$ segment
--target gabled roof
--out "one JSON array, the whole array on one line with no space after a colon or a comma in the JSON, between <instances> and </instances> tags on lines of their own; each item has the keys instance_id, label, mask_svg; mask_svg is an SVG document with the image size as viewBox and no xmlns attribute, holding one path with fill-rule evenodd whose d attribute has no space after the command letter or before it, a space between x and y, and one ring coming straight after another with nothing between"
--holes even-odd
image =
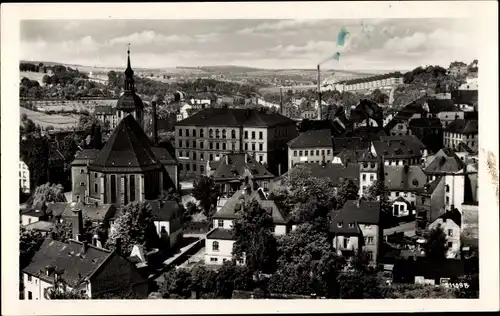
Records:
<instances>
[{"instance_id":1,"label":"gabled roof","mask_svg":"<svg viewBox=\"0 0 500 316\"><path fill-rule=\"evenodd\" d=\"M88 161L89 163L95 160L98 154L99 154L99 150L95 149L85 149L78 151L75 156L75 158L71 164L74 165L86 165Z\"/></svg>"},{"instance_id":2,"label":"gabled roof","mask_svg":"<svg viewBox=\"0 0 500 316\"><path fill-rule=\"evenodd\" d=\"M24 227L28 230L32 230L46 232L51 232L55 227L55 223L52 221L42 221L40 220L33 223L27 225Z\"/></svg>"},{"instance_id":3,"label":"gabled roof","mask_svg":"<svg viewBox=\"0 0 500 316\"><path fill-rule=\"evenodd\" d=\"M339 152L345 149L348 150L364 150L368 148L369 148L370 144L369 142L360 137L334 137L332 141L333 141L333 151L335 152Z\"/></svg>"},{"instance_id":4,"label":"gabled roof","mask_svg":"<svg viewBox=\"0 0 500 316\"><path fill-rule=\"evenodd\" d=\"M175 124L179 126L219 126L238 127L242 126L247 127L269 127L281 125L296 125L295 121L277 113L267 113L263 111L252 109L226 108L208 108L198 112L191 116Z\"/></svg>"},{"instance_id":5,"label":"gabled roof","mask_svg":"<svg viewBox=\"0 0 500 316\"><path fill-rule=\"evenodd\" d=\"M458 107L454 105L453 101L450 99L444 99L430 98L427 100L427 104L429 109L429 113L437 114L438 113L442 112L459 111Z\"/></svg>"},{"instance_id":6,"label":"gabled roof","mask_svg":"<svg viewBox=\"0 0 500 316\"><path fill-rule=\"evenodd\" d=\"M358 200L348 200L340 211L334 213L330 227L330 231L336 233L355 233L359 232L359 228L357 224L379 224L380 216L380 201L369 201L361 200L358 205ZM354 227L349 227L349 223L354 223ZM342 223L342 227L338 227L338 223Z\"/></svg>"},{"instance_id":7,"label":"gabled roof","mask_svg":"<svg viewBox=\"0 0 500 316\"><path fill-rule=\"evenodd\" d=\"M443 178L443 176L437 176L436 179L431 182L427 184L425 184L423 189L420 193L431 195L437 187Z\"/></svg>"},{"instance_id":8,"label":"gabled roof","mask_svg":"<svg viewBox=\"0 0 500 316\"><path fill-rule=\"evenodd\" d=\"M64 212L69 203L65 202L56 202L54 203L48 203L47 206L47 213L48 213L56 217L59 216L61 216Z\"/></svg>"},{"instance_id":9,"label":"gabled roof","mask_svg":"<svg viewBox=\"0 0 500 316\"><path fill-rule=\"evenodd\" d=\"M357 163L361 157L365 154L366 150L350 150L344 149L335 156L340 159L343 163Z\"/></svg>"},{"instance_id":10,"label":"gabled roof","mask_svg":"<svg viewBox=\"0 0 500 316\"><path fill-rule=\"evenodd\" d=\"M152 150L155 155L159 160L162 163L176 163L177 161L177 159L171 155L169 151L165 148L161 147L151 147Z\"/></svg>"},{"instance_id":11,"label":"gabled roof","mask_svg":"<svg viewBox=\"0 0 500 316\"><path fill-rule=\"evenodd\" d=\"M427 177L423 170L422 170L420 166L384 166L384 180L385 184L390 191L401 191L405 192L410 191L418 191L422 190L427 181Z\"/></svg>"},{"instance_id":12,"label":"gabled roof","mask_svg":"<svg viewBox=\"0 0 500 316\"><path fill-rule=\"evenodd\" d=\"M219 160L217 165L214 164L210 167L214 166L215 170L212 176L215 180L238 179L246 174L246 171L250 172L251 176L257 178L272 178L275 176L252 156L245 153L227 153Z\"/></svg>"},{"instance_id":13,"label":"gabled roof","mask_svg":"<svg viewBox=\"0 0 500 316\"><path fill-rule=\"evenodd\" d=\"M395 136L390 135L386 136L380 136L380 140L383 141L390 141L388 142L397 141L403 141L413 143L416 145L418 145L420 149L426 149L426 145L417 137L414 135L401 135Z\"/></svg>"},{"instance_id":14,"label":"gabled roof","mask_svg":"<svg viewBox=\"0 0 500 316\"><path fill-rule=\"evenodd\" d=\"M444 131L449 133L468 134L477 134L478 132L478 121L476 120L468 120L458 119L456 120L451 122L448 126Z\"/></svg>"},{"instance_id":15,"label":"gabled roof","mask_svg":"<svg viewBox=\"0 0 500 316\"><path fill-rule=\"evenodd\" d=\"M429 128L442 129L442 125L440 119L438 118L416 118L411 120L410 119L409 125L410 129L411 127L422 128Z\"/></svg>"},{"instance_id":16,"label":"gabled roof","mask_svg":"<svg viewBox=\"0 0 500 316\"><path fill-rule=\"evenodd\" d=\"M319 130L311 130L303 132L298 136L288 142L288 147L291 149L308 148L325 147L332 148L332 138L330 129L323 129Z\"/></svg>"},{"instance_id":17,"label":"gabled roof","mask_svg":"<svg viewBox=\"0 0 500 316\"><path fill-rule=\"evenodd\" d=\"M406 139L398 138L400 139L388 139L376 141L372 142L374 148L377 156L384 157L384 159L404 159L420 157L421 155L420 150L426 146L422 147L422 143L414 140Z\"/></svg>"},{"instance_id":18,"label":"gabled roof","mask_svg":"<svg viewBox=\"0 0 500 316\"><path fill-rule=\"evenodd\" d=\"M33 257L29 265L22 271L28 274L38 277L46 282L53 283L54 273L47 275L46 270L47 267L53 267L57 270L63 270L62 279L66 281L68 285L74 288L87 277L94 273L107 259L113 255L111 251L95 247L89 244L86 253L83 252L83 243L74 240L70 240L66 243L50 239L46 239L42 244L40 248Z\"/></svg>"},{"instance_id":19,"label":"gabled roof","mask_svg":"<svg viewBox=\"0 0 500 316\"><path fill-rule=\"evenodd\" d=\"M141 172L157 170L162 170L163 166L153 152L151 148L151 142L132 115L129 115L122 119L113 132L110 138L104 147L99 153L96 158L89 166L89 170L93 171L108 172Z\"/></svg>"},{"instance_id":20,"label":"gabled roof","mask_svg":"<svg viewBox=\"0 0 500 316\"><path fill-rule=\"evenodd\" d=\"M234 193L231 197L224 205L213 217L215 219L236 219L241 217L241 214L237 212L239 212L243 206L245 202L249 202L255 199L258 201L261 207L269 211L273 219L273 223L278 224L284 224L289 223L290 219L287 215L285 217L284 208L279 202L265 199L258 191L253 191L249 193L244 190L241 190Z\"/></svg>"},{"instance_id":21,"label":"gabled roof","mask_svg":"<svg viewBox=\"0 0 500 316\"><path fill-rule=\"evenodd\" d=\"M442 219L444 223L445 222L449 219L459 226L461 226L462 222L462 217L460 213L457 209L453 209L453 210L448 211L438 217L438 219Z\"/></svg>"},{"instance_id":22,"label":"gabled roof","mask_svg":"<svg viewBox=\"0 0 500 316\"><path fill-rule=\"evenodd\" d=\"M228 240L232 240L234 239L233 235L233 231L229 229L217 228L216 228L207 234L206 239L211 239Z\"/></svg>"},{"instance_id":23,"label":"gabled roof","mask_svg":"<svg viewBox=\"0 0 500 316\"><path fill-rule=\"evenodd\" d=\"M70 203L66 203L66 207L61 215L65 217L74 217L76 216L73 211L76 209L81 209L83 215L94 221L102 221L106 218L112 218L115 214L117 210L116 207L110 204L95 205L89 204L86 205L80 202L76 203L72 202Z\"/></svg>"},{"instance_id":24,"label":"gabled roof","mask_svg":"<svg viewBox=\"0 0 500 316\"><path fill-rule=\"evenodd\" d=\"M149 201L152 209L152 213L155 219L159 221L169 221L177 214L179 217L181 213L181 208L178 202L170 200L166 200L168 201L163 201L161 205L158 201Z\"/></svg>"},{"instance_id":25,"label":"gabled roof","mask_svg":"<svg viewBox=\"0 0 500 316\"><path fill-rule=\"evenodd\" d=\"M478 99L478 90L456 90L451 92L451 97L455 105L456 104L462 104L473 105Z\"/></svg>"},{"instance_id":26,"label":"gabled roof","mask_svg":"<svg viewBox=\"0 0 500 316\"><path fill-rule=\"evenodd\" d=\"M455 173L463 169L465 165L457 155L448 150L441 149L435 156L435 157L423 171L427 174L448 174Z\"/></svg>"},{"instance_id":27,"label":"gabled roof","mask_svg":"<svg viewBox=\"0 0 500 316\"><path fill-rule=\"evenodd\" d=\"M340 186L341 181L344 179L351 179L357 182L359 179L359 164L355 163L350 163L345 166L342 164L335 164L332 163L328 164L300 164L300 167L308 169L310 172L311 177L320 178L327 178L332 181L334 186ZM290 170L282 176L285 177L289 174Z\"/></svg>"}]
</instances>

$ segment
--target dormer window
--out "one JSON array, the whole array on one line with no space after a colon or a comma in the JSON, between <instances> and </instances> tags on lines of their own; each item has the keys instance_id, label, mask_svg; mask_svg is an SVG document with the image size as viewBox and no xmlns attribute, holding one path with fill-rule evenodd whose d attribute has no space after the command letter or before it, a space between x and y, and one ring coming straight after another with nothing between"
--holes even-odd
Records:
<instances>
[{"instance_id":1,"label":"dormer window","mask_svg":"<svg viewBox=\"0 0 500 316\"><path fill-rule=\"evenodd\" d=\"M338 222L337 225L337 227L342 228L343 226L343 222Z\"/></svg>"},{"instance_id":2,"label":"dormer window","mask_svg":"<svg viewBox=\"0 0 500 316\"><path fill-rule=\"evenodd\" d=\"M348 226L350 228L354 228L354 223L349 223Z\"/></svg>"}]
</instances>

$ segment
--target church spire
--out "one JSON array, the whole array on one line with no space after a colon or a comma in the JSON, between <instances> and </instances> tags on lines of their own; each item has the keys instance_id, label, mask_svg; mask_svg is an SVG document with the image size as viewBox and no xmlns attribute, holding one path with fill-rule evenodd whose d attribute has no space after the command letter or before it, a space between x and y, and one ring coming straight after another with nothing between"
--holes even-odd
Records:
<instances>
[{"instance_id":1,"label":"church spire","mask_svg":"<svg viewBox=\"0 0 500 316\"><path fill-rule=\"evenodd\" d=\"M127 57L127 67L125 71L125 85L124 87L125 91L130 91L134 92L134 82L133 75L134 77L134 72L131 67L130 56L130 44L128 44Z\"/></svg>"}]
</instances>

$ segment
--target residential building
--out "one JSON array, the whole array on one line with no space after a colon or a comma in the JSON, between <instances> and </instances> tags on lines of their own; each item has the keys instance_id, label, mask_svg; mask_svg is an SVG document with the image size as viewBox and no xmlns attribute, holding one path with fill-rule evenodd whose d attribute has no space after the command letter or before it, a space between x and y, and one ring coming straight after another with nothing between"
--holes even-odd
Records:
<instances>
[{"instance_id":1,"label":"residential building","mask_svg":"<svg viewBox=\"0 0 500 316\"><path fill-rule=\"evenodd\" d=\"M426 112L424 108L428 98L424 96L408 104L402 109L388 122L384 126L384 130L387 135L395 136L410 135L409 123L412 119L421 118L425 116Z\"/></svg>"},{"instance_id":2,"label":"residential building","mask_svg":"<svg viewBox=\"0 0 500 316\"><path fill-rule=\"evenodd\" d=\"M357 137L334 137L332 141L333 141L333 154L335 155L339 154L342 150L355 151L364 151L370 148L371 142L361 137Z\"/></svg>"},{"instance_id":3,"label":"residential building","mask_svg":"<svg viewBox=\"0 0 500 316\"><path fill-rule=\"evenodd\" d=\"M353 255L360 251L367 252L371 262L378 262L380 254L379 250L383 240L381 221L380 201L365 201L360 199L358 200L348 200L341 210L333 213L329 231L332 235L333 246L339 254L348 257Z\"/></svg>"},{"instance_id":4,"label":"residential building","mask_svg":"<svg viewBox=\"0 0 500 316\"><path fill-rule=\"evenodd\" d=\"M170 249L174 248L183 239L183 212L179 204L175 201L149 201L152 208L152 213L157 234L159 235L161 239L168 247Z\"/></svg>"},{"instance_id":5,"label":"residential building","mask_svg":"<svg viewBox=\"0 0 500 316\"><path fill-rule=\"evenodd\" d=\"M382 157L385 165L420 165L427 155L428 154L426 146L417 138L412 135L405 135L401 136L381 136L379 140L373 141L371 145L371 150L372 154L378 157Z\"/></svg>"},{"instance_id":6,"label":"residential building","mask_svg":"<svg viewBox=\"0 0 500 316\"><path fill-rule=\"evenodd\" d=\"M111 106L95 106L94 110L94 114L96 118L105 124L108 124L110 129L115 129L118 123L117 110L117 109Z\"/></svg>"},{"instance_id":7,"label":"residential building","mask_svg":"<svg viewBox=\"0 0 500 316\"><path fill-rule=\"evenodd\" d=\"M468 70L468 66L466 63L462 62L455 62L451 63L449 68L448 69L449 74L455 77L468 75L467 74Z\"/></svg>"},{"instance_id":8,"label":"residential building","mask_svg":"<svg viewBox=\"0 0 500 316\"><path fill-rule=\"evenodd\" d=\"M478 111L478 104L477 106L478 98L478 90L454 90L456 91L452 91L452 99L454 103L460 110L465 111Z\"/></svg>"},{"instance_id":9,"label":"residential building","mask_svg":"<svg viewBox=\"0 0 500 316\"><path fill-rule=\"evenodd\" d=\"M434 155L429 158L426 163L426 166L424 170L428 177L428 181L433 181L436 177L445 175L449 174L453 174L461 170L465 167L465 163L451 150L447 148L443 148Z\"/></svg>"},{"instance_id":10,"label":"residential building","mask_svg":"<svg viewBox=\"0 0 500 316\"><path fill-rule=\"evenodd\" d=\"M392 201L392 216L397 217L405 217L410 216L415 214L415 205L411 203L403 197L399 195L399 197Z\"/></svg>"},{"instance_id":11,"label":"residential building","mask_svg":"<svg viewBox=\"0 0 500 316\"><path fill-rule=\"evenodd\" d=\"M410 166L406 165L404 166L384 166L384 182L389 191L389 200L394 201L399 197L403 197L410 204L412 209L414 209L416 204L416 196L424 187L427 182L427 177L426 175L420 166Z\"/></svg>"},{"instance_id":12,"label":"residential building","mask_svg":"<svg viewBox=\"0 0 500 316\"><path fill-rule=\"evenodd\" d=\"M177 123L175 127L176 135L176 155L181 162L180 167L181 174L184 178L193 177L200 174L204 174L207 161L212 161L226 153L244 151L256 157L257 161L265 165L274 174L285 173L287 168L286 143L297 135L296 122L279 114L265 112L253 109L209 108L201 111Z\"/></svg>"},{"instance_id":13,"label":"residential building","mask_svg":"<svg viewBox=\"0 0 500 316\"><path fill-rule=\"evenodd\" d=\"M177 114L177 121L180 121L185 119L189 117L191 112L187 111L193 109L193 106L188 103L184 103L180 108Z\"/></svg>"},{"instance_id":14,"label":"residential building","mask_svg":"<svg viewBox=\"0 0 500 316\"><path fill-rule=\"evenodd\" d=\"M192 96L188 98L191 105L195 107L200 109L204 109L208 107L216 102L216 96L211 93L200 93L195 96Z\"/></svg>"},{"instance_id":15,"label":"residential building","mask_svg":"<svg viewBox=\"0 0 500 316\"><path fill-rule=\"evenodd\" d=\"M426 102L423 106L424 110L427 112L426 115L427 118L436 118L439 113L444 112L450 112L459 111L458 107L455 105L451 99L429 98L428 97Z\"/></svg>"},{"instance_id":16,"label":"residential building","mask_svg":"<svg viewBox=\"0 0 500 316\"><path fill-rule=\"evenodd\" d=\"M300 118L306 120L304 119L312 120L316 119L318 116L318 111L315 109L305 109L300 112Z\"/></svg>"},{"instance_id":17,"label":"residential building","mask_svg":"<svg viewBox=\"0 0 500 316\"><path fill-rule=\"evenodd\" d=\"M21 159L18 163L19 173L19 186L22 191L23 192L29 194L31 190L30 185L30 171L27 164Z\"/></svg>"},{"instance_id":18,"label":"residential building","mask_svg":"<svg viewBox=\"0 0 500 316\"><path fill-rule=\"evenodd\" d=\"M268 200L262 189L254 190L245 190L236 191L231 198L226 203L213 217L213 229L206 235L205 258L205 264L210 265L221 265L225 262L233 259L232 251L235 240L233 234L232 229L235 220L241 217L240 212L246 203L255 200L259 203L261 207L267 210L272 215L274 226L274 234L278 236L286 234L292 230L292 222L290 218L285 215L284 208L278 201ZM237 264L245 264L245 258L239 260Z\"/></svg>"},{"instance_id":19,"label":"residential building","mask_svg":"<svg viewBox=\"0 0 500 316\"><path fill-rule=\"evenodd\" d=\"M350 163L354 163L354 164L358 163L360 158L365 154L366 150L350 150L344 149L334 157L332 161L333 164L339 164L346 165Z\"/></svg>"},{"instance_id":20,"label":"residential building","mask_svg":"<svg viewBox=\"0 0 500 316\"><path fill-rule=\"evenodd\" d=\"M25 209L21 211L21 225L26 226L33 223L40 221L45 221L49 220L50 217L48 212L47 211L47 204L42 202L40 202L30 207L32 208Z\"/></svg>"},{"instance_id":21,"label":"residential building","mask_svg":"<svg viewBox=\"0 0 500 316\"><path fill-rule=\"evenodd\" d=\"M471 149L474 151L478 151L478 142L479 138L478 133L478 120L462 120L458 119L451 123L444 131L444 147L452 149L457 150L460 143L464 143Z\"/></svg>"},{"instance_id":22,"label":"residential building","mask_svg":"<svg viewBox=\"0 0 500 316\"><path fill-rule=\"evenodd\" d=\"M72 290L80 292L90 298L95 299L103 298L108 295L125 291L130 291L138 297L146 298L148 293L147 278L143 277L136 269L134 264L120 255L118 251L112 251L97 247L84 241L70 240L66 243L47 238L33 257L30 263L23 271L24 297L29 300L43 300L50 299L50 294L54 289L55 283L61 281L67 285L66 290Z\"/></svg>"},{"instance_id":23,"label":"residential building","mask_svg":"<svg viewBox=\"0 0 500 316\"><path fill-rule=\"evenodd\" d=\"M244 189L247 185L254 190L261 188L268 192L269 183L275 176L253 157L247 153L241 152L243 153L229 153L224 155L221 159L208 162L207 165L207 175L213 178L216 184L220 185L222 195L231 196L237 191Z\"/></svg>"},{"instance_id":24,"label":"residential building","mask_svg":"<svg viewBox=\"0 0 500 316\"><path fill-rule=\"evenodd\" d=\"M460 212L456 209L445 212L445 213L440 216L433 222L429 225L428 229L431 230L437 228L441 228L446 236L446 245L448 248L446 255L447 259L460 259L461 243L461 236L462 216Z\"/></svg>"},{"instance_id":25,"label":"residential building","mask_svg":"<svg viewBox=\"0 0 500 316\"><path fill-rule=\"evenodd\" d=\"M301 133L300 135L288 142L288 169L291 169L295 164L304 163L315 163L319 164L324 162L329 163L333 160L331 129L323 129L321 130L311 130Z\"/></svg>"},{"instance_id":26,"label":"residential building","mask_svg":"<svg viewBox=\"0 0 500 316\"><path fill-rule=\"evenodd\" d=\"M412 134L421 141L430 152L434 153L443 147L443 128L441 122L438 118L420 118L416 119L412 119L409 123L409 128Z\"/></svg>"},{"instance_id":27,"label":"residential building","mask_svg":"<svg viewBox=\"0 0 500 316\"><path fill-rule=\"evenodd\" d=\"M445 189L444 191L445 182L443 176L436 176L433 181L425 185L422 191L416 193L416 216L415 227L417 235L423 235L427 230L429 224L437 220L441 215L445 213Z\"/></svg>"},{"instance_id":28,"label":"residential building","mask_svg":"<svg viewBox=\"0 0 500 316\"><path fill-rule=\"evenodd\" d=\"M376 157L373 153L369 151L365 151L358 159L359 171L359 196L367 195L369 187L377 181L377 180L382 178L381 169L383 165L381 157Z\"/></svg>"},{"instance_id":29,"label":"residential building","mask_svg":"<svg viewBox=\"0 0 500 316\"><path fill-rule=\"evenodd\" d=\"M367 77L363 78L359 78L347 80L343 80L334 82L323 87L323 90L336 90L341 92L346 91L369 90L380 89L392 87L396 87L403 84L403 75L399 72L394 72L385 74Z\"/></svg>"}]
</instances>

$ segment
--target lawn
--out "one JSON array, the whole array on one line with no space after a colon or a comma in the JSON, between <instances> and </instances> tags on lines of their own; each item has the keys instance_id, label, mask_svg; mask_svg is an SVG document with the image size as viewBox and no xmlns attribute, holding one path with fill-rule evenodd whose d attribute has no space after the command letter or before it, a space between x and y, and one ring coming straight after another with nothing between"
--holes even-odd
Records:
<instances>
[{"instance_id":1,"label":"lawn","mask_svg":"<svg viewBox=\"0 0 500 316\"><path fill-rule=\"evenodd\" d=\"M51 125L56 129L60 129L67 128L76 127L80 118L76 115L60 115L58 114L50 115L40 112L34 111L21 107L20 108L20 114L26 114L28 118L32 120L36 124L45 127Z\"/></svg>"}]
</instances>

